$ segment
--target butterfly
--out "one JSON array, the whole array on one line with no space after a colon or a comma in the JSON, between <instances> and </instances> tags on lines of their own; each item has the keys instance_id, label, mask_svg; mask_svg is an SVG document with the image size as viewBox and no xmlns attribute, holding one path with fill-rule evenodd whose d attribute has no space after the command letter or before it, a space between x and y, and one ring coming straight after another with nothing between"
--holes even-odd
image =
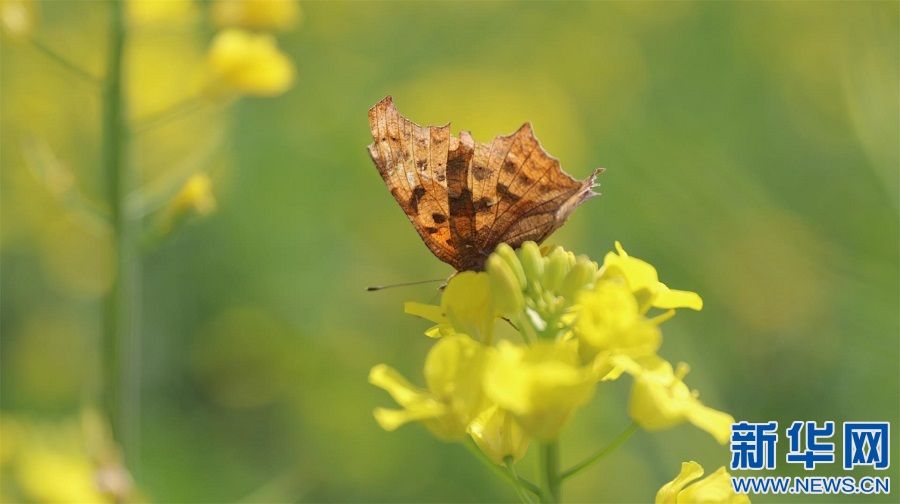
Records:
<instances>
[{"instance_id":1,"label":"butterfly","mask_svg":"<svg viewBox=\"0 0 900 504\"><path fill-rule=\"evenodd\" d=\"M600 167L584 180L576 180L561 169L558 160L545 152L534 135L530 122L508 136L497 136L488 144L475 142L469 132L463 131L457 137L450 134L450 125L422 127L403 116L395 108L391 95L387 96L369 110L368 117L373 143L368 146L368 152L389 190L432 253L458 271L483 270L486 259L501 242L515 248L529 240L539 243L563 224L576 207L595 195L595 179L604 170Z\"/></svg>"}]
</instances>

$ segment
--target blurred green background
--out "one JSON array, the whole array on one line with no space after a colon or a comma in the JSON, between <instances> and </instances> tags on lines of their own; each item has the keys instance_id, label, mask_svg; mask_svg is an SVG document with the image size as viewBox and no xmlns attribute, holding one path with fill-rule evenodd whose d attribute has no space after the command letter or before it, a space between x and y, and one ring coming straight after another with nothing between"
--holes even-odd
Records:
<instances>
[{"instance_id":1,"label":"blurred green background","mask_svg":"<svg viewBox=\"0 0 900 504\"><path fill-rule=\"evenodd\" d=\"M452 271L429 253L388 193L367 155L367 108L389 93L400 111L417 122L469 129L482 142L531 120L545 148L578 178L603 165L601 196L580 208L551 241L599 260L620 239L631 254L653 262L668 285L701 293L704 311L684 314L667 324L662 356L692 363L688 384L701 390L706 403L748 420L879 420L900 421L898 294L898 135L898 4L894 2L641 3L303 2L303 22L278 38L298 68L295 86L281 98L246 98L227 107L208 107L134 138L132 160L146 187L165 189L197 169L211 173L218 209L148 248L142 259L139 446L138 485L149 500L162 502L305 501L513 501L514 493L459 446L440 443L418 425L387 434L375 424L370 410L391 400L365 380L371 365L385 361L421 381L421 362L431 343L422 333L428 323L402 314L403 300L436 301L434 285L367 293L364 286L447 276ZM4 38L0 66L2 121L1 405L3 416L44 426L72 418L96 388L101 299L111 283L111 245L105 230L71 213L36 172L34 157L50 157L71 171L86 199L102 201L103 176L98 167L99 99L96 90L62 70L29 45ZM697 429L685 426L661 433L640 433L623 448L565 487L568 501L646 502L677 473L681 460L698 460L710 471L729 462L729 452ZM126 54L132 113L143 117L195 93L209 34L201 4L193 14L140 20ZM42 2L35 34L97 75L103 71L105 5L99 2ZM626 426L627 380L601 386L594 402L578 414L562 440L564 466L592 452ZM780 457L779 474L801 474ZM887 474L900 484L897 460Z\"/></svg>"}]
</instances>

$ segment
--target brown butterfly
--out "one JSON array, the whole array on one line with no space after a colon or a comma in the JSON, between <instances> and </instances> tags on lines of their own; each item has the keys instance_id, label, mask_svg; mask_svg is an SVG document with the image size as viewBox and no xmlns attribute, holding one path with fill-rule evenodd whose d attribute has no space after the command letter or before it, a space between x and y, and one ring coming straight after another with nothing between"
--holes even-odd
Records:
<instances>
[{"instance_id":1,"label":"brown butterfly","mask_svg":"<svg viewBox=\"0 0 900 504\"><path fill-rule=\"evenodd\" d=\"M429 249L440 259L459 271L483 269L487 258L497 245L504 242L515 248L529 240L539 243L561 226L577 206L594 196L595 179L604 169L598 168L584 181L576 180L561 170L558 160L545 152L534 135L530 123L525 123L512 135L495 137L490 144L475 143L469 132L463 131L458 138L450 134L450 125L422 127L399 114L390 95L371 108L368 114L370 128L374 143L368 146L369 153L385 183Z\"/></svg>"}]
</instances>

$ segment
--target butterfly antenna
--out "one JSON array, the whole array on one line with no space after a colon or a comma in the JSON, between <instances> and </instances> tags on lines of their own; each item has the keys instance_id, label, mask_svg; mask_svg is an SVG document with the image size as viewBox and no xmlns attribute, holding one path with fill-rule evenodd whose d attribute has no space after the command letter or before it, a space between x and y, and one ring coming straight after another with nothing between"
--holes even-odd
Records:
<instances>
[{"instance_id":1,"label":"butterfly antenna","mask_svg":"<svg viewBox=\"0 0 900 504\"><path fill-rule=\"evenodd\" d=\"M366 291L378 291L391 288L411 286L424 284L431 283L444 282L447 280L444 278L440 278L438 279L434 279L418 281L399 283L386 285L374 286L370 286L366 288Z\"/></svg>"}]
</instances>

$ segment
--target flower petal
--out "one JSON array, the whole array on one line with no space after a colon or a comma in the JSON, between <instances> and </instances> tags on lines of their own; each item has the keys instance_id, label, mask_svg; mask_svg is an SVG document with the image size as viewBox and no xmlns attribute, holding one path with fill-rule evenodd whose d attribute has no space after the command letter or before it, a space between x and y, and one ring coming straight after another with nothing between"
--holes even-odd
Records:
<instances>
[{"instance_id":1,"label":"flower petal","mask_svg":"<svg viewBox=\"0 0 900 504\"><path fill-rule=\"evenodd\" d=\"M382 408L376 408L373 413L376 420L381 427L387 431L391 431L395 430L401 426L412 421L423 420L438 417L444 414L447 409L442 405L434 401L423 401L414 408L401 410Z\"/></svg>"},{"instance_id":2,"label":"flower petal","mask_svg":"<svg viewBox=\"0 0 900 504\"><path fill-rule=\"evenodd\" d=\"M661 487L656 496L655 501L656 504L677 504L679 494L685 486L702 476L704 472L703 468L697 462L691 461L682 463L680 472L673 480Z\"/></svg>"},{"instance_id":3,"label":"flower petal","mask_svg":"<svg viewBox=\"0 0 900 504\"><path fill-rule=\"evenodd\" d=\"M678 496L678 503L688 504L697 503L728 504L749 504L750 500L746 494L739 494L735 492L731 483L731 475L727 472L723 466L716 471L705 478L692 484L682 491Z\"/></svg>"},{"instance_id":4,"label":"flower petal","mask_svg":"<svg viewBox=\"0 0 900 504\"><path fill-rule=\"evenodd\" d=\"M422 318L438 324L442 324L449 323L440 306L414 302L406 302L404 305L404 313Z\"/></svg>"},{"instance_id":5,"label":"flower petal","mask_svg":"<svg viewBox=\"0 0 900 504\"><path fill-rule=\"evenodd\" d=\"M702 309L703 305L702 298L695 292L676 290L667 288L664 284L660 284L662 287L654 298L652 305L655 307L664 309L683 308L688 308L698 311Z\"/></svg>"},{"instance_id":6,"label":"flower petal","mask_svg":"<svg viewBox=\"0 0 900 504\"><path fill-rule=\"evenodd\" d=\"M423 401L429 397L427 393L422 389L412 385L398 372L393 368L384 364L379 364L372 368L369 374L369 382L374 385L387 391L398 404L405 407Z\"/></svg>"},{"instance_id":7,"label":"flower petal","mask_svg":"<svg viewBox=\"0 0 900 504\"><path fill-rule=\"evenodd\" d=\"M714 409L704 405L697 400L688 410L686 413L688 420L695 426L707 432L715 438L719 444L725 445L729 440L731 433L731 427L735 420L731 415Z\"/></svg>"}]
</instances>

